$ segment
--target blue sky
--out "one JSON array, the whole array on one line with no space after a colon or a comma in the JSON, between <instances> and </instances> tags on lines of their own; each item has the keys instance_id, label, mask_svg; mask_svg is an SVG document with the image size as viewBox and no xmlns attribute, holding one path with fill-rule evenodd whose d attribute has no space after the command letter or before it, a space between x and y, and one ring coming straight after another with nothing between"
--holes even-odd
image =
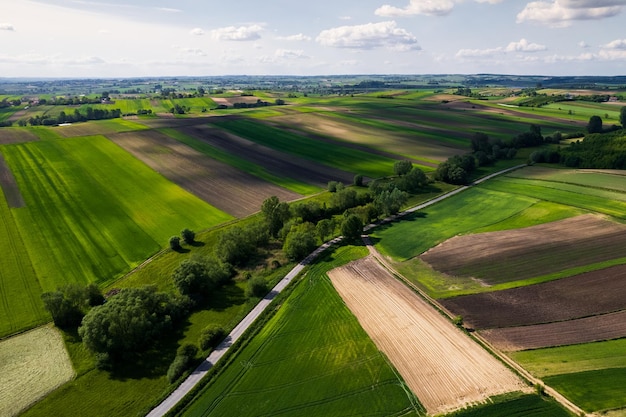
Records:
<instances>
[{"instance_id":1,"label":"blue sky","mask_svg":"<svg viewBox=\"0 0 626 417\"><path fill-rule=\"evenodd\" d=\"M253 75L401 74L486 73L549 75L626 75L626 0L333 0L298 1L278 0L123 0L0 0L0 77L121 77L248 74Z\"/></svg>"}]
</instances>

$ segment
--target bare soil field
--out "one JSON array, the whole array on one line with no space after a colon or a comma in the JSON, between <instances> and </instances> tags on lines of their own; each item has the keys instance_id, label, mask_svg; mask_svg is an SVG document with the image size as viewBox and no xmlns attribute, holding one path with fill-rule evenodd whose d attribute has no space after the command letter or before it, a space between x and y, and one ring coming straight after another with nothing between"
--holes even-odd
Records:
<instances>
[{"instance_id":1,"label":"bare soil field","mask_svg":"<svg viewBox=\"0 0 626 417\"><path fill-rule=\"evenodd\" d=\"M571 268L622 257L626 255L626 225L610 221L598 216L590 214L526 228L453 237L422 254L420 258L434 269L447 274L481 279L486 285L535 277Z\"/></svg>"},{"instance_id":2,"label":"bare soil field","mask_svg":"<svg viewBox=\"0 0 626 417\"><path fill-rule=\"evenodd\" d=\"M4 156L0 152L0 188L3 192L8 206L11 208L17 208L24 207L25 203L22 196L17 183L13 174L6 163Z\"/></svg>"},{"instance_id":3,"label":"bare soil field","mask_svg":"<svg viewBox=\"0 0 626 417\"><path fill-rule=\"evenodd\" d=\"M27 142L36 141L40 139L33 133L27 130L6 127L4 128L0 128L0 145L18 143L23 143Z\"/></svg>"},{"instance_id":4,"label":"bare soil field","mask_svg":"<svg viewBox=\"0 0 626 417\"><path fill-rule=\"evenodd\" d=\"M479 333L499 350L508 351L524 350L593 342L626 337L626 311L623 311L561 322L526 326L486 330Z\"/></svg>"},{"instance_id":5,"label":"bare soil field","mask_svg":"<svg viewBox=\"0 0 626 417\"><path fill-rule=\"evenodd\" d=\"M479 329L522 326L570 320L620 311L624 309L626 296L626 264L604 269L544 283L506 290L457 297L439 301L453 314L462 316L467 326Z\"/></svg>"},{"instance_id":6,"label":"bare soil field","mask_svg":"<svg viewBox=\"0 0 626 417\"><path fill-rule=\"evenodd\" d=\"M485 401L492 396L509 392L525 390L525 386L519 378L417 295L387 272L373 257L368 257L329 272L329 277L340 295L378 347L389 358L411 390L415 393L429 414L445 413L472 404Z\"/></svg>"},{"instance_id":7,"label":"bare soil field","mask_svg":"<svg viewBox=\"0 0 626 417\"><path fill-rule=\"evenodd\" d=\"M191 192L215 207L236 217L244 217L260 210L261 204L266 198L275 195L283 201L290 201L302 196L210 158L163 134L153 131L136 131L107 136L112 140L152 168L183 188Z\"/></svg>"},{"instance_id":8,"label":"bare soil field","mask_svg":"<svg viewBox=\"0 0 626 417\"><path fill-rule=\"evenodd\" d=\"M253 104L257 102L260 98L253 96L236 96L232 97L210 97L216 104L221 105L225 105L231 107L236 103L240 103Z\"/></svg>"},{"instance_id":9,"label":"bare soil field","mask_svg":"<svg viewBox=\"0 0 626 417\"><path fill-rule=\"evenodd\" d=\"M238 156L262 167L268 171L278 176L290 177L299 181L319 186L325 188L329 181L340 181L348 184L352 183L354 174L310 161L269 148L220 129L206 125L197 125L177 129L186 134L227 152Z\"/></svg>"}]
</instances>

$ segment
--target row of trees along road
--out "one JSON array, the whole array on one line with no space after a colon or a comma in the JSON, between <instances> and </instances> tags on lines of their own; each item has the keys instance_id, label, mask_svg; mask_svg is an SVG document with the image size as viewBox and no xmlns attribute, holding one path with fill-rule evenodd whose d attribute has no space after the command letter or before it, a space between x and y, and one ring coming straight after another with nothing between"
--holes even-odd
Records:
<instances>
[{"instance_id":1,"label":"row of trees along road","mask_svg":"<svg viewBox=\"0 0 626 417\"><path fill-rule=\"evenodd\" d=\"M236 225L226 228L218 237L213 256L190 256L181 261L170 276L177 293L157 291L156 287L128 288L109 292L106 301L95 284L84 287L72 285L42 295L43 302L59 328L76 328L86 347L96 355L98 368L109 369L135 359L180 323L193 309L210 307L208 301L219 287L230 284L238 269L253 267L279 244L290 260L302 259L330 236L341 234L347 239L359 239L364 225L379 218L397 213L407 200L409 193L418 193L429 187L430 182L424 173L409 161L398 161L394 166L394 176L370 182L367 188L363 186L363 175L356 175L354 179L355 187L347 187L338 182L329 183L332 194L328 204L311 201L288 204L273 196L265 200L261 207L261 221L244 228ZM188 346L180 349L170 367L168 378L173 381L180 377L189 366L193 365L197 349ZM262 276L253 277L248 273L242 276L248 280L247 297L260 297L267 293L267 283ZM202 333L199 345L205 348L215 345L224 334L222 330L210 324ZM170 238L170 248L182 252L181 241L189 245L195 245L195 232L185 228L180 235Z\"/></svg>"}]
</instances>

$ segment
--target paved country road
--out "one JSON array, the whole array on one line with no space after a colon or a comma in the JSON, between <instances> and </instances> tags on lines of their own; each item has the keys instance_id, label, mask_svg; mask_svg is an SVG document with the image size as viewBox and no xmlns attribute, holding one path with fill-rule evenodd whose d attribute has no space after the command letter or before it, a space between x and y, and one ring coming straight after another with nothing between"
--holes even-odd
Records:
<instances>
[{"instance_id":1,"label":"paved country road","mask_svg":"<svg viewBox=\"0 0 626 417\"><path fill-rule=\"evenodd\" d=\"M244 333L248 328L261 314L274 299L302 270L307 265L329 247L341 241L343 237L338 237L322 245L309 255L289 272L256 306L229 334L193 372L187 379L160 404L149 412L148 417L162 417L170 410L187 394L193 389L212 367ZM395 220L405 215L422 209L459 193L475 185L494 177L527 166L524 164L503 170L480 179L468 186L464 186L395 215L375 224L371 224L364 227L364 233L381 224Z\"/></svg>"}]
</instances>

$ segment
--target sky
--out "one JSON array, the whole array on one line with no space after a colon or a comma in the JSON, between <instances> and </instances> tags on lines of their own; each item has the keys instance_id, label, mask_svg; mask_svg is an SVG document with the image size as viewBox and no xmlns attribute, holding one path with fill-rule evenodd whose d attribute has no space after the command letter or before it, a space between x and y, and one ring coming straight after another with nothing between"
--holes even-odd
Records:
<instances>
[{"instance_id":1,"label":"sky","mask_svg":"<svg viewBox=\"0 0 626 417\"><path fill-rule=\"evenodd\" d=\"M626 0L300 0L0 0L0 77L49 77L102 78L168 76L258 75L418 74L473 74L480 73L534 75L626 75Z\"/></svg>"}]
</instances>

